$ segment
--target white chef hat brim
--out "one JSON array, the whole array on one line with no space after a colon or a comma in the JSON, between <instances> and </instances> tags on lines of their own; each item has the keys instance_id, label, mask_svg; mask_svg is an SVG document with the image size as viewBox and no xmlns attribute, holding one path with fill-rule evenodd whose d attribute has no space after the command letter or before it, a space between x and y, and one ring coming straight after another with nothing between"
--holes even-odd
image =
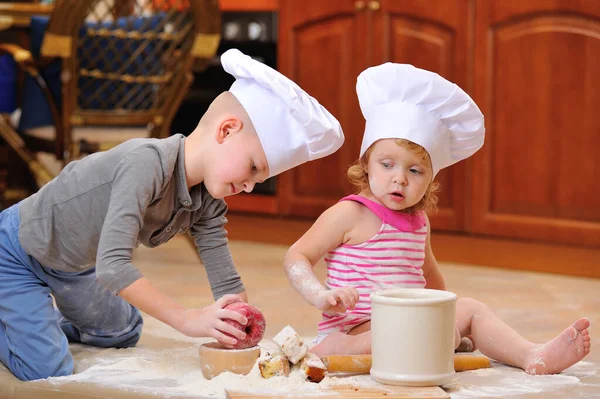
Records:
<instances>
[{"instance_id":1,"label":"white chef hat brim","mask_svg":"<svg viewBox=\"0 0 600 399\"><path fill-rule=\"evenodd\" d=\"M344 142L343 132L337 119L295 83L280 73L234 49L224 53L221 59L224 69L236 78L229 91L235 96L245 109L249 116L259 137L269 165L269 175L273 176L309 161L327 156L338 150Z\"/></svg>"},{"instance_id":2,"label":"white chef hat brim","mask_svg":"<svg viewBox=\"0 0 600 399\"><path fill-rule=\"evenodd\" d=\"M410 65L387 63L379 66L368 68L359 75L356 88L361 109L366 120L365 132L361 148L361 156L377 140L387 138L404 138L424 147L430 155L434 176L442 169L470 156L483 146L485 129L483 115L475 103L461 88L432 72L416 68Z\"/></svg>"}]
</instances>

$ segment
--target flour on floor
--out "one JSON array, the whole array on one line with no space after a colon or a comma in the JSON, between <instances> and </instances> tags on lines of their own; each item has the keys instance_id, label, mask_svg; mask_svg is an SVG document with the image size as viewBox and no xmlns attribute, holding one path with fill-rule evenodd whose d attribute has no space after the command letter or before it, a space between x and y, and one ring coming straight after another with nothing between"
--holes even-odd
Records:
<instances>
[{"instance_id":1,"label":"flour on floor","mask_svg":"<svg viewBox=\"0 0 600 399\"><path fill-rule=\"evenodd\" d=\"M495 397L504 397L527 394L549 392L570 386L576 387L585 385L582 379L598 375L600 369L598 365L594 363L582 361L557 375L540 375L536 376L527 374L519 369L492 362L492 368L459 373L459 380L443 387L450 394L452 399Z\"/></svg>"},{"instance_id":2,"label":"flour on floor","mask_svg":"<svg viewBox=\"0 0 600 399\"><path fill-rule=\"evenodd\" d=\"M244 376L231 373L224 373L210 380L205 379L199 367L198 350L199 344L163 350L152 349L141 347L127 349L100 349L71 345L75 354L76 372L72 376L51 378L47 381L56 386L69 382L91 383L131 391L153 394L160 396L179 396L194 397L225 398L225 389L239 391L256 393L283 394L291 392L300 392L309 395L326 395L327 388L339 385L376 386L369 376L335 377L329 376L319 384L307 382L300 370L293 371L289 377L276 377L263 380L256 364L249 374ZM275 349L275 344L268 339L261 343L261 350L266 351Z\"/></svg>"},{"instance_id":3,"label":"flour on floor","mask_svg":"<svg viewBox=\"0 0 600 399\"><path fill-rule=\"evenodd\" d=\"M246 377L226 372L209 381L204 378L199 366L198 347L208 339L195 339L184 336L166 326L149 322L144 333L156 339L165 338L170 345L163 349L142 344L135 348L125 349L101 349L72 344L76 367L74 376L51 378L47 381L55 386L72 382L96 384L121 390L132 391L166 397L180 396L206 398L225 398L225 389L260 394L268 393L273 395L297 392L307 396L327 395L326 389L338 385L352 385L360 387L380 386L367 375L349 376L328 376L319 385L305 381L300 371L295 371L288 377L261 378L257 364ZM494 363L492 368L459 373L454 382L444 387L454 399L496 397L553 391L567 387L579 388L585 386L585 378L598 376L598 364L582 361L559 375L541 376L531 376L521 370ZM275 344L270 340L263 340L260 345L263 352L275 349ZM310 338L305 338L305 342L310 342Z\"/></svg>"},{"instance_id":4,"label":"flour on floor","mask_svg":"<svg viewBox=\"0 0 600 399\"><path fill-rule=\"evenodd\" d=\"M129 391L141 392L163 396L181 396L194 397L225 398L225 389L255 393L283 394L291 392L298 392L308 395L326 395L326 388L338 385L373 386L377 385L368 375L335 377L329 376L319 384L306 382L299 371L294 372L288 377L276 377L266 380L261 377L257 366L246 376L224 373L211 380L205 380L198 366L197 344L163 351L141 347L121 350L111 349L79 348L76 357L77 373L67 377L50 378L48 381L56 385L75 381L102 385ZM488 369L460 373L456 381L445 387L453 399L492 397L502 397L521 394L548 392L567 386L574 386L581 384L579 379L597 375L598 367L595 363L581 362L560 375L542 376L530 376L519 370L494 363L492 368ZM271 350L274 344L269 341L262 341L261 348Z\"/></svg>"}]
</instances>

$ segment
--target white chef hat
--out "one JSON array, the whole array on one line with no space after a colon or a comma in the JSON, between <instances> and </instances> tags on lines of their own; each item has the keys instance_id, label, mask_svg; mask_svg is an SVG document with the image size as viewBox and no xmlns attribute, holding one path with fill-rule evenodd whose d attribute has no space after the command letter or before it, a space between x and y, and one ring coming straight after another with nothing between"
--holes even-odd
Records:
<instances>
[{"instance_id":1,"label":"white chef hat","mask_svg":"<svg viewBox=\"0 0 600 399\"><path fill-rule=\"evenodd\" d=\"M390 138L402 138L423 146L430 155L434 176L442 169L472 155L483 145L485 131L483 115L473 100L459 87L435 73L405 64L387 63L364 70L359 76L356 88L361 109L366 121L365 131L361 147L361 157L376 140Z\"/></svg>"},{"instance_id":2,"label":"white chef hat","mask_svg":"<svg viewBox=\"0 0 600 399\"><path fill-rule=\"evenodd\" d=\"M236 49L230 49L221 56L221 62L225 71L234 76L236 80L229 90L238 100L246 110L255 128L267 158L270 176L273 176L309 161L324 157L337 151L344 142L344 136L339 122L322 106L295 83L277 71L255 60Z\"/></svg>"}]
</instances>

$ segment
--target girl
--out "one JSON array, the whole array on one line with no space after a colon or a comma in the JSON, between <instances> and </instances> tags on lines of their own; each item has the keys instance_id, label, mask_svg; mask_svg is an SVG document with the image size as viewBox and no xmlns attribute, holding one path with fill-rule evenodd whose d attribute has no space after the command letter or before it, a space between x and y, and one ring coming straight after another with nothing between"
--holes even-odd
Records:
<instances>
[{"instance_id":1,"label":"girl","mask_svg":"<svg viewBox=\"0 0 600 399\"><path fill-rule=\"evenodd\" d=\"M483 116L475 104L464 91L436 74L407 65L388 63L365 70L358 78L357 91L366 126L359 161L347 171L349 179L358 188L359 194L346 197L323 213L309 230L289 249L284 262L284 268L293 287L305 300L324 313L318 328L317 345L310 350L318 356L371 353L370 318L371 310L369 294L376 290L407 287L438 289L446 288L430 245L430 225L425 211L435 211L437 199L435 193L437 186L433 179L439 170L470 156L482 146L484 135ZM577 320L554 339L544 344L534 344L522 337L503 322L485 304L469 298L459 298L456 305L456 347L461 337L470 336L482 353L500 362L520 368L531 374L556 374L584 358L590 352L589 320L585 318ZM323 287L311 269L323 256L327 266L327 279Z\"/></svg>"}]
</instances>

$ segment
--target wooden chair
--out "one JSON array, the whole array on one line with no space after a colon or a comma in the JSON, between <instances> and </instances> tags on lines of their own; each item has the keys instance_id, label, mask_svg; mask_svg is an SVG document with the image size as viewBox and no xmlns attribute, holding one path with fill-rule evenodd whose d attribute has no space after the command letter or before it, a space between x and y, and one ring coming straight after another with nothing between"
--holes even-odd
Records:
<instances>
[{"instance_id":1,"label":"wooden chair","mask_svg":"<svg viewBox=\"0 0 600 399\"><path fill-rule=\"evenodd\" d=\"M40 56L36 58L30 51L11 44L0 44L0 54L11 54L25 74L31 77L46 100L54 127L49 134L35 135L29 130L15 128L0 116L0 136L29 167L40 187L57 174L38 160L37 154L41 151L53 154L61 166L85 154L109 148L126 138L122 133L125 126L143 126L143 136L161 138L168 136L171 122L193 79L192 68L201 69L215 56L220 41L221 17L217 0L56 0L41 43ZM43 71L55 62L60 62L57 82L58 90L52 90L52 84ZM103 126L88 138L84 128L79 136L76 130L89 126Z\"/></svg>"}]
</instances>

